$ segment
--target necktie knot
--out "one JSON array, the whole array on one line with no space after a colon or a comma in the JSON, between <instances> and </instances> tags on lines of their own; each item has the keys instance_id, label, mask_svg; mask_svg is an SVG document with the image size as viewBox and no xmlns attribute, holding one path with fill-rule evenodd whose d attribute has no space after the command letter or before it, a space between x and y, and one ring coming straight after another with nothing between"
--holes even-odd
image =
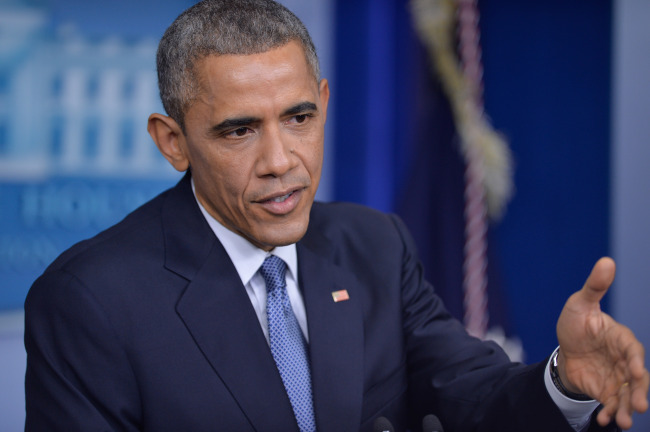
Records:
<instances>
[{"instance_id":1,"label":"necktie knot","mask_svg":"<svg viewBox=\"0 0 650 432\"><path fill-rule=\"evenodd\" d=\"M268 292L272 292L279 288L285 287L286 283L285 277L287 268L286 263L278 257L274 255L269 255L264 261L260 268L260 272L264 278L267 289Z\"/></svg>"}]
</instances>

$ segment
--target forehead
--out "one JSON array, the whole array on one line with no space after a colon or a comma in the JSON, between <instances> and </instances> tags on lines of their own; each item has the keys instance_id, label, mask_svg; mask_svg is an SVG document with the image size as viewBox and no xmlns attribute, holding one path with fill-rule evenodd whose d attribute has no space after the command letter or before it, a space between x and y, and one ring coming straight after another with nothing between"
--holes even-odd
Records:
<instances>
[{"instance_id":1,"label":"forehead","mask_svg":"<svg viewBox=\"0 0 650 432\"><path fill-rule=\"evenodd\" d=\"M295 87L310 84L317 88L318 84L307 62L303 48L297 41L292 41L284 45L261 53L240 55L235 54L217 55L209 55L197 61L195 68L195 77L199 96L217 95L239 91L252 91L254 86L278 86L293 83Z\"/></svg>"}]
</instances>

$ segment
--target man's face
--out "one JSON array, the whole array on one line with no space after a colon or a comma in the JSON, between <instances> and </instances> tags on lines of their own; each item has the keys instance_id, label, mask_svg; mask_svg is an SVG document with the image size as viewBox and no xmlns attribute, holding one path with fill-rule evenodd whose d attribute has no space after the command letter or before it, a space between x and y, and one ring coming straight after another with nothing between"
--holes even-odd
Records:
<instances>
[{"instance_id":1,"label":"man's face","mask_svg":"<svg viewBox=\"0 0 650 432\"><path fill-rule=\"evenodd\" d=\"M229 229L243 236L258 247L266 250L298 241L305 234L309 220L309 214L320 179L323 154L324 130L329 92L327 81L316 82L307 64L302 47L295 41L261 54L209 56L199 61L195 70L200 95L185 114L185 135L179 138L179 146L190 165L198 199L211 215Z\"/></svg>"}]
</instances>

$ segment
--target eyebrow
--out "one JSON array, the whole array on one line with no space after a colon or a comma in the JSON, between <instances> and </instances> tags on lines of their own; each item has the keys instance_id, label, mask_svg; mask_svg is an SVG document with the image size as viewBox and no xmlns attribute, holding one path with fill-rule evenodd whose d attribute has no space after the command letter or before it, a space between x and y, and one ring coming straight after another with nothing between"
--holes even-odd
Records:
<instances>
[{"instance_id":1,"label":"eyebrow","mask_svg":"<svg viewBox=\"0 0 650 432\"><path fill-rule=\"evenodd\" d=\"M241 117L239 118L227 119L216 125L210 128L210 133L216 136L223 132L230 130L248 126L262 121L258 118L254 117Z\"/></svg>"},{"instance_id":2,"label":"eyebrow","mask_svg":"<svg viewBox=\"0 0 650 432\"><path fill-rule=\"evenodd\" d=\"M253 125L261 122L261 119L257 117L241 117L237 118L233 118L227 119L210 128L210 134L216 136L217 136L224 132ZM290 116L308 112L313 112L318 111L317 105L312 102L305 101L297 104L285 110L282 114L282 116Z\"/></svg>"},{"instance_id":3,"label":"eyebrow","mask_svg":"<svg viewBox=\"0 0 650 432\"><path fill-rule=\"evenodd\" d=\"M283 112L283 116L295 115L306 112L310 112L319 111L315 103L309 102L302 102L289 108Z\"/></svg>"}]
</instances>

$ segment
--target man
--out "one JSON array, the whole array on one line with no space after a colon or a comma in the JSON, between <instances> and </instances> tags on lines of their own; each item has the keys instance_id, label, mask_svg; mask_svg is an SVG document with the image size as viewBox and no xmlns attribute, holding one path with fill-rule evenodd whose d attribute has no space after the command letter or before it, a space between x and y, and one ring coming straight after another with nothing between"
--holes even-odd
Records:
<instances>
[{"instance_id":1,"label":"man","mask_svg":"<svg viewBox=\"0 0 650 432\"><path fill-rule=\"evenodd\" d=\"M386 416L399 430L413 429L426 413L437 413L448 431L572 431L617 422L620 427L630 428L632 412L646 410L649 376L643 365L643 349L629 330L599 311L598 302L613 280L614 266L610 259L599 260L582 290L570 298L558 321L559 350L549 361L530 366L511 364L498 346L471 338L446 311L423 275L406 228L397 218L350 204L312 204L321 173L324 126L329 95L328 82L320 79L314 47L304 27L289 11L269 0L206 0L187 10L170 26L159 45L158 64L161 97L168 115L151 114L148 130L161 152L177 170L188 172L179 184L130 214L123 222L63 253L33 285L26 301L26 430L31 431L288 431L301 430L338 431L370 430L377 417ZM589 421L599 402L603 404L596 421Z\"/></svg>"}]
</instances>

